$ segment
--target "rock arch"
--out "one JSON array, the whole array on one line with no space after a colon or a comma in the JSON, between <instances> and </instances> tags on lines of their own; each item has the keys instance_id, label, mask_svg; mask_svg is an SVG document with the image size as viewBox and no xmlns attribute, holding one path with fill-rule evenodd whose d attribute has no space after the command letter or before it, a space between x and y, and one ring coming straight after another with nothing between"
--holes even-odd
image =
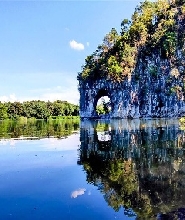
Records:
<instances>
[{"instance_id":1,"label":"rock arch","mask_svg":"<svg viewBox=\"0 0 185 220\"><path fill-rule=\"evenodd\" d=\"M99 79L88 81L83 80L79 80L80 104L80 118L98 118L95 108L98 98L103 95L108 95L111 101L112 105L112 111L108 114L108 118L159 118L180 117L185 115L185 96L183 79L180 75L178 79L177 77L171 76L171 71L170 66L167 65L165 74L160 74L160 70L157 77L153 77L150 72L150 68L146 66L142 67L143 63L139 63L137 67L134 71L130 78L126 78L121 82L114 82L105 78L106 79ZM136 79L135 72L139 74ZM161 64L159 61L159 67Z\"/></svg>"},{"instance_id":2,"label":"rock arch","mask_svg":"<svg viewBox=\"0 0 185 220\"><path fill-rule=\"evenodd\" d=\"M127 118L136 116L137 119L139 116L139 111L137 102L138 102L135 91L131 91L130 85L128 81L125 81L121 83L114 83L110 81L106 80L96 80L95 82L91 82L87 83L81 82L79 83L80 99L80 114L81 118L98 118L98 116L96 112L96 107L98 99L103 96L107 96L110 98L111 104L111 112L105 117L112 118Z\"/></svg>"},{"instance_id":3,"label":"rock arch","mask_svg":"<svg viewBox=\"0 0 185 220\"><path fill-rule=\"evenodd\" d=\"M184 94L180 98L174 93L169 94L168 91L165 91L165 86L166 82L164 78L159 79L154 82L152 78L148 74L148 77L142 75L140 80L136 80L134 77L129 80L127 79L120 83L107 80L97 80L93 82L87 82L79 81L80 103L80 118L99 118L95 110L96 106L98 100L101 96L106 95L110 98L112 104L111 108L111 112L108 114L108 118L152 118L179 117L185 114L185 109ZM180 83L176 80L176 86ZM160 88L158 90L155 88Z\"/></svg>"},{"instance_id":4,"label":"rock arch","mask_svg":"<svg viewBox=\"0 0 185 220\"><path fill-rule=\"evenodd\" d=\"M113 109L113 104L111 100L112 96L111 98L111 91L106 88L102 88L104 89L100 89L97 93L94 99L94 111L96 111L96 107L99 99L105 96L106 96L110 99L111 107L111 112Z\"/></svg>"}]
</instances>

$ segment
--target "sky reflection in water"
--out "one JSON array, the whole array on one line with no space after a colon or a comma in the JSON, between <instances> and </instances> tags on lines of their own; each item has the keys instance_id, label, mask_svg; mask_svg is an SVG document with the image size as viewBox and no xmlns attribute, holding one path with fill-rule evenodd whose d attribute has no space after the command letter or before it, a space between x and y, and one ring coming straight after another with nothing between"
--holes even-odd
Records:
<instances>
[{"instance_id":1,"label":"sky reflection in water","mask_svg":"<svg viewBox=\"0 0 185 220\"><path fill-rule=\"evenodd\" d=\"M0 144L0 219L136 219L136 214L138 219L174 219L176 215L182 220L184 217L184 208L185 200L184 196L185 190L185 155L184 151L185 143L185 138L184 131L180 129L178 120L135 120L129 121L125 120L117 121L111 121L111 122L85 121L81 123L80 131L64 139L50 138L45 138L38 140L27 140L1 139Z\"/></svg>"},{"instance_id":2,"label":"sky reflection in water","mask_svg":"<svg viewBox=\"0 0 185 220\"><path fill-rule=\"evenodd\" d=\"M108 208L101 194L96 187L87 183L86 180L86 175L82 169L77 163L79 156L79 147L80 145L79 132L64 139L50 138L46 138L38 140L25 140L1 139L0 144L0 219L100 219L113 219L117 216L119 216L112 208Z\"/></svg>"}]
</instances>

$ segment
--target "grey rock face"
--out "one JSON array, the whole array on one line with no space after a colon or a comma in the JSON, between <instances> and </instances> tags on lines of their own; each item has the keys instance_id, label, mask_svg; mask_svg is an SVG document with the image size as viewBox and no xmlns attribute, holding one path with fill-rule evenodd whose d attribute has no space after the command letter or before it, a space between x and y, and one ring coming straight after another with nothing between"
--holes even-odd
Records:
<instances>
[{"instance_id":1,"label":"grey rock face","mask_svg":"<svg viewBox=\"0 0 185 220\"><path fill-rule=\"evenodd\" d=\"M108 79L101 79L89 82L79 81L80 103L80 114L81 118L94 118L98 117L109 118L146 118L179 117L185 115L184 86L185 66L184 68L185 58L182 52L178 50L176 54L177 60L173 63L168 60L162 60L157 54L150 57L145 57L144 60L138 59L138 62L130 77L125 78L125 80L121 82L114 82ZM111 102L111 112L106 115L98 116L96 112L96 106L99 98L106 95L109 97Z\"/></svg>"}]
</instances>

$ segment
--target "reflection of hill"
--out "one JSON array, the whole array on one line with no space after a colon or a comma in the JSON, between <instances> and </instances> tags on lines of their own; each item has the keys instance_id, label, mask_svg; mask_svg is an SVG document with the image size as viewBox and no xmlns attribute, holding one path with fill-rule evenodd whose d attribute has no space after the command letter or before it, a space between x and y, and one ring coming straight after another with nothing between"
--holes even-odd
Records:
<instances>
[{"instance_id":1,"label":"reflection of hill","mask_svg":"<svg viewBox=\"0 0 185 220\"><path fill-rule=\"evenodd\" d=\"M51 120L47 122L43 120L30 120L22 122L18 121L4 120L6 121L0 121L0 138L11 138L30 137L36 137L40 138L49 137L56 137L60 138L61 137L65 137L71 134L75 131L79 129L79 122L80 121L67 119L68 120Z\"/></svg>"},{"instance_id":2,"label":"reflection of hill","mask_svg":"<svg viewBox=\"0 0 185 220\"><path fill-rule=\"evenodd\" d=\"M161 120L139 121L130 121L123 120L121 121L113 121L104 126L96 122L82 122L81 127L81 151L79 164L82 164L87 174L87 181L97 186L102 192L107 203L117 211L124 206L126 214L131 215L137 214L138 219L155 219L158 215L160 219L164 219L160 213L168 213L169 218L177 214L174 211L184 207L185 201L185 147L185 133L179 129L178 121ZM98 139L97 131L101 126L101 133L104 127L107 134L107 128L109 129L110 139L103 142Z\"/></svg>"}]
</instances>

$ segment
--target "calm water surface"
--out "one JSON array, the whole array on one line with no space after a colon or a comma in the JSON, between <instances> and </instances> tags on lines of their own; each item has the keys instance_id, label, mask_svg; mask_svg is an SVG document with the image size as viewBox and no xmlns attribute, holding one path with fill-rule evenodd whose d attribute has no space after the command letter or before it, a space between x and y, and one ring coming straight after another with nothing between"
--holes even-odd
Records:
<instances>
[{"instance_id":1,"label":"calm water surface","mask_svg":"<svg viewBox=\"0 0 185 220\"><path fill-rule=\"evenodd\" d=\"M185 219L185 134L178 120L113 120L111 121L82 121L81 123L69 121L48 123L40 121L30 123L0 122L0 219L107 219Z\"/></svg>"}]
</instances>

